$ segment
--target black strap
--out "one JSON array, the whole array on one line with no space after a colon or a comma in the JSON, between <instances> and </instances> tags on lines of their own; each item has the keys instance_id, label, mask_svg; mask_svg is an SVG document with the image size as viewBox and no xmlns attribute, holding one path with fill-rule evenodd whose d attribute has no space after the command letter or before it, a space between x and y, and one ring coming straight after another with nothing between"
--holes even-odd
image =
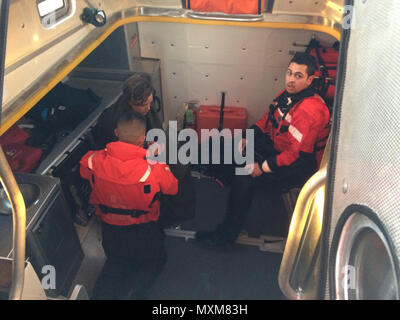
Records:
<instances>
[{"instance_id":1,"label":"black strap","mask_svg":"<svg viewBox=\"0 0 400 320\"><path fill-rule=\"evenodd\" d=\"M315 148L318 150L324 149L327 141L329 137L329 134L319 140L315 142Z\"/></svg>"},{"instance_id":2,"label":"black strap","mask_svg":"<svg viewBox=\"0 0 400 320\"><path fill-rule=\"evenodd\" d=\"M149 213L149 211L140 210L136 209L129 209L115 208L107 206L100 204L99 206L102 212L106 214L109 213L117 214L122 215L129 215L135 218L139 217L142 215ZM162 196L162 192L157 192L154 196L150 204L149 204L148 208L151 208L153 204L157 201L160 201Z\"/></svg>"},{"instance_id":3,"label":"black strap","mask_svg":"<svg viewBox=\"0 0 400 320\"><path fill-rule=\"evenodd\" d=\"M310 53L312 49L316 49L315 50L317 56L318 64L320 65L320 69L322 76L321 82L322 86L319 91L320 96L324 98L328 90L331 83L325 79L329 78L329 74L328 70L333 69L331 68L336 69L333 67L327 67L325 62L321 55L320 48L321 48L319 43L316 39L312 39L310 42L308 47L306 51L308 53Z\"/></svg>"},{"instance_id":4,"label":"black strap","mask_svg":"<svg viewBox=\"0 0 400 320\"><path fill-rule=\"evenodd\" d=\"M151 208L155 201L161 201L162 196L162 192L157 192L154 196L151 202L148 207Z\"/></svg>"},{"instance_id":5,"label":"black strap","mask_svg":"<svg viewBox=\"0 0 400 320\"><path fill-rule=\"evenodd\" d=\"M276 106L271 105L270 108L270 112L268 116L268 121L267 120L266 127L267 127L268 123L269 120L274 129L278 129L279 125L280 122L278 122L275 118L275 112L278 107ZM289 130L289 126L281 126L279 131L279 135L281 132L282 134L288 132ZM285 119L286 117L289 111L289 109L284 115L280 121L286 120Z\"/></svg>"},{"instance_id":6,"label":"black strap","mask_svg":"<svg viewBox=\"0 0 400 320\"><path fill-rule=\"evenodd\" d=\"M329 137L329 134L326 135L326 136L315 142L314 147L314 153L316 153L317 152L325 149L327 141Z\"/></svg>"},{"instance_id":7,"label":"black strap","mask_svg":"<svg viewBox=\"0 0 400 320\"><path fill-rule=\"evenodd\" d=\"M191 9L191 5L190 0L187 0L187 9Z\"/></svg>"},{"instance_id":8,"label":"black strap","mask_svg":"<svg viewBox=\"0 0 400 320\"><path fill-rule=\"evenodd\" d=\"M270 104L270 109L266 123L265 129L270 121L272 125L276 130L278 128L281 121L285 120L291 109L301 101L309 97L313 97L315 93L312 89L308 88L295 95L288 95L287 91L283 92L280 96L274 99L275 104ZM275 118L275 113L279 106L283 114L282 119L278 122ZM279 133L284 133L288 131L288 126L282 126ZM288 102L291 101L291 103Z\"/></svg>"},{"instance_id":9,"label":"black strap","mask_svg":"<svg viewBox=\"0 0 400 320\"><path fill-rule=\"evenodd\" d=\"M150 212L141 210L133 209L125 209L109 207L101 204L99 206L102 212L106 214L109 213L111 213L121 215L129 215L134 218L137 218Z\"/></svg>"},{"instance_id":10,"label":"black strap","mask_svg":"<svg viewBox=\"0 0 400 320\"><path fill-rule=\"evenodd\" d=\"M289 131L289 126L281 126L280 131L280 133L285 133Z\"/></svg>"},{"instance_id":11,"label":"black strap","mask_svg":"<svg viewBox=\"0 0 400 320\"><path fill-rule=\"evenodd\" d=\"M325 149L325 145L323 146L315 146L315 152L317 152Z\"/></svg>"},{"instance_id":12,"label":"black strap","mask_svg":"<svg viewBox=\"0 0 400 320\"><path fill-rule=\"evenodd\" d=\"M218 130L221 131L222 131L223 125L224 114L225 100L225 94L227 93L223 92L222 93L221 103L220 116Z\"/></svg>"},{"instance_id":13,"label":"black strap","mask_svg":"<svg viewBox=\"0 0 400 320\"><path fill-rule=\"evenodd\" d=\"M153 110L158 113L159 112L161 111L161 101L159 97L158 96L154 96L154 103L155 101L154 105L156 105L156 103L158 107Z\"/></svg>"},{"instance_id":14,"label":"black strap","mask_svg":"<svg viewBox=\"0 0 400 320\"><path fill-rule=\"evenodd\" d=\"M270 121L272 125L275 129L278 128L279 125L275 118L275 112L278 107L279 106L275 105L271 104L269 108L270 109L267 120L265 126L266 129Z\"/></svg>"}]
</instances>

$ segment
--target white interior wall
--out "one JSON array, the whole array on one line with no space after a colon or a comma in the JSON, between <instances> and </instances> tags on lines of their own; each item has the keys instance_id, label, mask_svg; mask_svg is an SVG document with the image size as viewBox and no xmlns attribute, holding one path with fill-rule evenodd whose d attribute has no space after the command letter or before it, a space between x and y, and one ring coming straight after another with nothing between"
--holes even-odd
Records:
<instances>
[{"instance_id":1,"label":"white interior wall","mask_svg":"<svg viewBox=\"0 0 400 320\"><path fill-rule=\"evenodd\" d=\"M157 23L142 22L138 24L140 40L141 57L161 59L161 65L165 120L174 120L178 109L186 101L195 100L199 101L200 105L220 105L221 99L221 91L226 91L226 106L241 106L247 108L249 116L248 125L252 124L264 114L272 100L284 87L284 74L294 51L305 51L304 47L294 46L294 43L306 45L314 34L321 42L327 45L332 45L336 40L331 36L310 31L256 28L229 26L221 26L186 24Z\"/></svg>"}]
</instances>

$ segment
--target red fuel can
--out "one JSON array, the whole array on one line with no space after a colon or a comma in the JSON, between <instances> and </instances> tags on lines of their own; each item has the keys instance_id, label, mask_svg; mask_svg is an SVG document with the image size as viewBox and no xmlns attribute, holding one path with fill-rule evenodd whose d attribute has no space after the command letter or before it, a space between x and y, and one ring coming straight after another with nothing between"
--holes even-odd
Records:
<instances>
[{"instance_id":1,"label":"red fuel can","mask_svg":"<svg viewBox=\"0 0 400 320\"><path fill-rule=\"evenodd\" d=\"M201 137L201 129L218 129L219 124L220 120L220 116L221 108L218 106L203 106L205 105L199 107L196 116L197 121L196 126L199 139L200 141ZM230 129L232 136L234 129L240 129L245 130L247 127L247 119L248 117L246 108L240 107L224 107L223 129Z\"/></svg>"}]
</instances>

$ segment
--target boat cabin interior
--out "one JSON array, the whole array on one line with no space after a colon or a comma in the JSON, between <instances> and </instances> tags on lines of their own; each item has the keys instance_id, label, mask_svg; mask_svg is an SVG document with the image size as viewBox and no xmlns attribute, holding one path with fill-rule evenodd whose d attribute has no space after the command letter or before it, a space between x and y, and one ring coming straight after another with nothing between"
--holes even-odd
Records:
<instances>
[{"instance_id":1,"label":"boat cabin interior","mask_svg":"<svg viewBox=\"0 0 400 320\"><path fill-rule=\"evenodd\" d=\"M320 50L338 50L344 1L284 0L265 0L259 13L240 14L199 12L187 8L187 2L179 0L95 0L11 0L9 4L1 116L0 141L24 199L26 208L26 260L31 272L25 271L25 287L32 286L29 274L36 273L45 294L25 289L22 297L29 299L66 299L91 296L94 284L103 267L105 257L101 244L101 224L88 200L91 186L79 176L79 159L93 147L92 131L100 114L120 97L125 79L138 73L149 79L155 89L152 111L167 131L171 121L190 128L190 119L184 116L188 108L195 111L201 106L221 106L221 91L226 93L226 106L246 108L246 128L253 124L265 114L270 103L285 87L284 78L289 62L296 52L304 52L316 44ZM293 226L295 203L301 189L287 190L286 194L257 191L244 228L235 245L226 250L207 248L194 241L195 231L212 229L221 221L225 213L229 186L221 186L209 172L207 165L191 164L191 170L197 199L195 217L165 229L167 264L151 289L148 299L161 300L250 300L287 299L278 278L287 240ZM0 192L0 253L9 277L13 253L13 222L11 206L4 188ZM321 73L326 95L330 85L334 87L334 75ZM316 275L298 267L305 287ZM1 298L8 299L10 281L0 281ZM53 266L56 271L56 286L46 282L50 273L46 266ZM310 219L318 220L317 195L311 205L317 207ZM332 104L333 94L325 97L328 104ZM312 250L317 256L318 249L316 245ZM309 263L318 264L317 258Z\"/></svg>"}]
</instances>

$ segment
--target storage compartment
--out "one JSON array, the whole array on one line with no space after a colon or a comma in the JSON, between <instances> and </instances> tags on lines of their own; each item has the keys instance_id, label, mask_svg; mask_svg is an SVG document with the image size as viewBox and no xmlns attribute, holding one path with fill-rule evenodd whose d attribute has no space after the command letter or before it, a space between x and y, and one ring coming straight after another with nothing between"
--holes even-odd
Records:
<instances>
[{"instance_id":1,"label":"storage compartment","mask_svg":"<svg viewBox=\"0 0 400 320\"><path fill-rule=\"evenodd\" d=\"M38 221L33 228L27 235L27 254L30 258L34 269L41 279L48 274L43 267L48 266L54 267L56 284L55 282L55 288L46 289L47 296L57 296L59 295L68 296L69 290L82 261L84 255L69 212L69 206L64 197L59 186L58 186L49 204L44 208Z\"/></svg>"},{"instance_id":2,"label":"storage compartment","mask_svg":"<svg viewBox=\"0 0 400 320\"><path fill-rule=\"evenodd\" d=\"M66 201L62 192L59 179L47 176L28 174L15 174L15 178L21 189L25 190L26 214L26 257L32 264L37 275L41 279L48 274L45 265L54 270L55 288L47 290L47 295L52 296L62 295L67 296L74 278L81 264L84 255L70 215L70 207ZM0 216L0 256L11 257L13 246L13 218L10 212L3 212ZM2 207L9 207L8 199L2 199ZM27 190L31 190L30 195L27 197Z\"/></svg>"},{"instance_id":3,"label":"storage compartment","mask_svg":"<svg viewBox=\"0 0 400 320\"><path fill-rule=\"evenodd\" d=\"M11 169L16 172L23 172L28 173L32 171L38 164L41 158L42 154L42 149L33 147L25 144L29 137L29 134L23 129L16 125L14 125L0 137L0 144L2 147L6 157Z\"/></svg>"}]
</instances>

